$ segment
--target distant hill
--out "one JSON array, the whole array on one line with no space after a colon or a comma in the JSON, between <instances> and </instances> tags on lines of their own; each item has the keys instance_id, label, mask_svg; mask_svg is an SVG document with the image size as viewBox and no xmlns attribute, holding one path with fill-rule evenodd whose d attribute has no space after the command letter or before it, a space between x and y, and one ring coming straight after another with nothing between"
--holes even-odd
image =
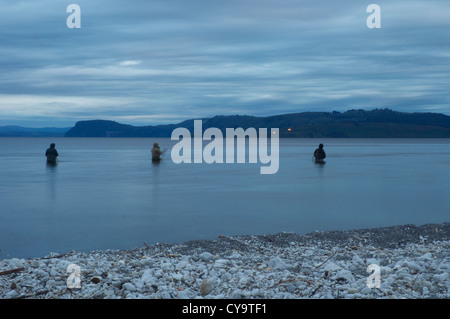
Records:
<instances>
[{"instance_id":1,"label":"distant hill","mask_svg":"<svg viewBox=\"0 0 450 319\"><path fill-rule=\"evenodd\" d=\"M250 127L259 128L280 128L280 137L315 138L450 138L450 116L436 113L409 113L399 112L387 109L376 109L371 111L359 110L351 110L344 112L307 112L261 117L241 115L225 116L216 116L212 118L202 119L203 129L214 127L221 129L225 137L225 129L241 127L245 129ZM93 120L91 121L80 121L64 135L68 137L170 137L173 130L178 127L183 127L193 132L194 119L175 124L152 126L133 126L105 120Z\"/></svg>"},{"instance_id":2,"label":"distant hill","mask_svg":"<svg viewBox=\"0 0 450 319\"><path fill-rule=\"evenodd\" d=\"M0 137L63 137L70 128L30 128L18 126L0 126Z\"/></svg>"}]
</instances>

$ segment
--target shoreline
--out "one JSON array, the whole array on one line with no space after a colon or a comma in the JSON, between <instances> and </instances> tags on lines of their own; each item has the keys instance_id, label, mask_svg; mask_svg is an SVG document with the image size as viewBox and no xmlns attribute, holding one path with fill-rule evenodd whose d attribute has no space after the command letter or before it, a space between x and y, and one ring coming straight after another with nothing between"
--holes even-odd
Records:
<instances>
[{"instance_id":1,"label":"shoreline","mask_svg":"<svg viewBox=\"0 0 450 319\"><path fill-rule=\"evenodd\" d=\"M15 258L0 260L0 299L7 299L338 299L350 299L373 298L379 299L419 298L450 299L450 222L440 224L406 225L367 229L336 231L317 231L302 235L291 233L260 235L219 236L216 240L196 240L178 244L159 244L126 250L110 250L54 254L44 257L23 259ZM380 275L380 287L369 287L368 277L376 274L367 272L368 265L377 265ZM69 273L70 267L80 272ZM69 277L79 280L79 287L76 280L68 281Z\"/></svg>"}]
</instances>

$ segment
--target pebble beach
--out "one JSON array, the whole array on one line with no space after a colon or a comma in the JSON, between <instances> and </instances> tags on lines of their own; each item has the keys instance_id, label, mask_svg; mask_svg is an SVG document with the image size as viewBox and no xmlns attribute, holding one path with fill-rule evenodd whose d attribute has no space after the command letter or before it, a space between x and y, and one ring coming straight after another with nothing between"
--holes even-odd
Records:
<instances>
[{"instance_id":1,"label":"pebble beach","mask_svg":"<svg viewBox=\"0 0 450 319\"><path fill-rule=\"evenodd\" d=\"M303 235L292 233L282 233L265 235L219 236L214 240L191 241L180 244L154 244L128 250L113 250L82 252L56 252L44 257L26 259L14 258L0 260L0 299L342 299L446 299L450 297L450 222L440 224L406 225L369 229L338 231L317 231Z\"/></svg>"}]
</instances>

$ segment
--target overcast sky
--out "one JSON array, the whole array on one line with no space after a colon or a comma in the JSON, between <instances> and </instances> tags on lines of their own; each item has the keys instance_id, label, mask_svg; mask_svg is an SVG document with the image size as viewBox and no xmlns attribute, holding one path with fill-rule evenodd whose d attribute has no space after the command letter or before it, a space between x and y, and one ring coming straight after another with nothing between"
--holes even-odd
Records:
<instances>
[{"instance_id":1,"label":"overcast sky","mask_svg":"<svg viewBox=\"0 0 450 319\"><path fill-rule=\"evenodd\" d=\"M134 125L152 125L179 122L186 119L238 114L262 116L309 111L343 111L354 108L369 109L387 107L398 111L450 113L450 0L407 1L403 0L342 0L132 0L128 1L84 0L0 0L0 125L44 126L71 127L79 120L108 119ZM81 7L81 29L71 29L66 26L67 6L73 2ZM368 29L366 8L373 2L381 7L381 28Z\"/></svg>"}]
</instances>

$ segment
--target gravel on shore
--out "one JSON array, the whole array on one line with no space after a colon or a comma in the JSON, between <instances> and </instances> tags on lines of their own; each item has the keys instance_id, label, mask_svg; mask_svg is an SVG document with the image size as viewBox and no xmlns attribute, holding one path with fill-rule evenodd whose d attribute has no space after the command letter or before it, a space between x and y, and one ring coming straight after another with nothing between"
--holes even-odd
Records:
<instances>
[{"instance_id":1,"label":"gravel on shore","mask_svg":"<svg viewBox=\"0 0 450 319\"><path fill-rule=\"evenodd\" d=\"M340 231L314 232L304 235L284 233L256 236L220 236L215 240L188 241L182 244L160 244L127 250L112 250L85 252L53 253L46 257L25 259L15 258L0 260L0 299L7 299L178 299L267 299L408 298L412 299L421 298L446 299L450 297L450 222L441 224L407 225L368 229Z\"/></svg>"}]
</instances>

